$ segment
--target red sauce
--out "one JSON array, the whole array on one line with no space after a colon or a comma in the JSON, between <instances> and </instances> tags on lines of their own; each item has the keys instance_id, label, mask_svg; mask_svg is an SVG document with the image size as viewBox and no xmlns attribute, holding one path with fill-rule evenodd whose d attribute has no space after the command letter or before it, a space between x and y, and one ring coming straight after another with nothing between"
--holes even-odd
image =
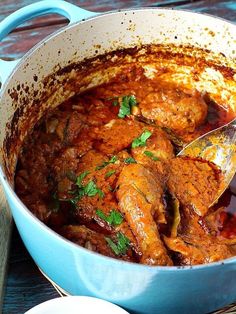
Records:
<instances>
[{"instance_id":1,"label":"red sauce","mask_svg":"<svg viewBox=\"0 0 236 314\"><path fill-rule=\"evenodd\" d=\"M208 216L208 209L218 188L218 175L213 166L198 160L186 160L174 157L179 142L189 142L201 135L230 121L233 117L232 112L219 106L197 91L187 90L166 81L162 81L157 77L153 79L146 78L141 68L132 67L109 83L71 98L41 120L25 142L19 158L15 181L16 191L23 201L39 219L64 236L78 244L105 255L130 261L154 265L186 265L206 263L232 256L231 248L218 241L219 236L229 238L236 237L236 197L233 193L234 181ZM166 189L179 200L170 206L164 202ZM166 237L166 231L171 229L170 236ZM208 221L209 216L214 218Z\"/></svg>"}]
</instances>

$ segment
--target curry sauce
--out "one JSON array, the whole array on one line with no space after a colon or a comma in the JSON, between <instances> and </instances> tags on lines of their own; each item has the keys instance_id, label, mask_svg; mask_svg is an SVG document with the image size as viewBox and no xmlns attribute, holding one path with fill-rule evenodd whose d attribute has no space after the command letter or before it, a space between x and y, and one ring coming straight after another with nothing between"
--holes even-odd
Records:
<instances>
[{"instance_id":1,"label":"curry sauce","mask_svg":"<svg viewBox=\"0 0 236 314\"><path fill-rule=\"evenodd\" d=\"M29 209L42 221L57 232L72 241L90 250L118 259L151 265L193 265L213 262L235 255L236 231L235 225L236 219L235 213L227 211L227 200L234 197L228 188L214 208L210 207L220 183L221 174L215 165L201 160L178 157L176 155L181 147L195 138L230 121L233 113L211 101L208 95L170 82L159 78L158 75L148 78L141 67L133 65L107 83L73 97L45 115L26 139L19 157L15 179L16 192Z\"/></svg>"}]
</instances>

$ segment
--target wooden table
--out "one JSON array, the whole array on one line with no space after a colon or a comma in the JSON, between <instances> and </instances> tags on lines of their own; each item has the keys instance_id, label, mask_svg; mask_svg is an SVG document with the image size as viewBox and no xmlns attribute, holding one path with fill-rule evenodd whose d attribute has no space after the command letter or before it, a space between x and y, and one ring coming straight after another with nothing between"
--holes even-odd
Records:
<instances>
[{"instance_id":1,"label":"wooden table","mask_svg":"<svg viewBox=\"0 0 236 314\"><path fill-rule=\"evenodd\" d=\"M55 289L44 277L39 271L26 250L14 226L11 246L9 263L5 294L3 306L3 314L21 314L30 308L42 302L59 296ZM70 0L69 2L76 4L86 9L93 11L101 12L110 10L144 6L167 7L173 7L207 13L225 18L234 22L236 21L236 1L229 1L209 0L205 1L193 0L164 0L160 1L148 0L118 0L114 1L106 0ZM0 44L0 58L19 58L36 43L55 30L67 23L66 19L57 15L47 15L30 21L19 27ZM19 8L37 1L25 0L2 0L0 3L0 20Z\"/></svg>"}]
</instances>

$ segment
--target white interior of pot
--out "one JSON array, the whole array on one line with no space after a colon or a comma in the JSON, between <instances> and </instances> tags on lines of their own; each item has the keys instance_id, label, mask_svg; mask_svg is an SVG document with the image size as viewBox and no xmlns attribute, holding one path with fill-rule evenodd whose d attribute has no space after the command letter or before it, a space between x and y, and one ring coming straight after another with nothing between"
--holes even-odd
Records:
<instances>
[{"instance_id":1,"label":"white interior of pot","mask_svg":"<svg viewBox=\"0 0 236 314\"><path fill-rule=\"evenodd\" d=\"M47 108L56 106L80 90L103 83L120 70L115 57L112 65L105 70L98 69L96 61L90 64L90 74L79 78L79 72L73 69L67 73L59 72L55 75L56 71L72 63L80 63L86 58L92 58L118 49L138 46L146 44L162 44L166 47L170 44L189 46L211 50L211 54L206 53L204 57L210 60L214 59L216 64L220 64L235 70L236 65L233 60L236 55L235 47L236 39L236 26L219 19L193 13L180 11L156 9L140 9L132 11L116 12L99 16L66 28L60 31L51 38L38 45L36 50L28 52L1 91L0 122L0 141L4 151L5 169L10 178L12 178L20 146L28 131L42 115ZM219 103L225 106L231 106L236 112L236 87L235 76L227 77L218 69L207 65L199 74L198 81L194 80L192 72L194 64L187 66L179 66L174 62L167 61L164 65L173 69L173 81L191 85L201 91L207 91ZM151 63L146 70L150 73L157 66ZM188 53L198 55L199 51L188 50ZM32 109L34 114L29 115L29 109ZM46 85L45 78L49 76ZM133 61L128 57L127 62ZM182 48L175 50L180 52ZM73 85L73 89L68 87Z\"/></svg>"}]
</instances>

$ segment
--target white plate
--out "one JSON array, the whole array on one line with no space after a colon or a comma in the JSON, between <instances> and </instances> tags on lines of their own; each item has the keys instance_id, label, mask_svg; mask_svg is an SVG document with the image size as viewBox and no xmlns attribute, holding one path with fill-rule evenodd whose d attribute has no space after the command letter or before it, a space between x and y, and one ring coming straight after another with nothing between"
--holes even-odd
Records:
<instances>
[{"instance_id":1,"label":"white plate","mask_svg":"<svg viewBox=\"0 0 236 314\"><path fill-rule=\"evenodd\" d=\"M84 314L89 314L93 313L100 314L127 314L129 313L118 306L106 301L99 299L91 297L81 296L70 296L68 297L62 297L50 300L40 304L26 312L25 314Z\"/></svg>"}]
</instances>

